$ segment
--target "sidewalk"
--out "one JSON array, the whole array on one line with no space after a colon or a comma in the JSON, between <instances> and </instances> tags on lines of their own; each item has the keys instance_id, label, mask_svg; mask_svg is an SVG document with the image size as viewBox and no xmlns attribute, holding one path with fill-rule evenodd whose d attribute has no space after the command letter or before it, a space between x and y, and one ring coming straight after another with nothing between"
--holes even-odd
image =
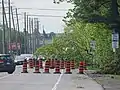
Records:
<instances>
[{"instance_id":1,"label":"sidewalk","mask_svg":"<svg viewBox=\"0 0 120 90\"><path fill-rule=\"evenodd\" d=\"M89 70L85 72L90 76L88 77L90 77L97 81L97 82L103 86L104 90L120 90L120 75L116 75L104 74L94 73L97 71L93 70Z\"/></svg>"},{"instance_id":2,"label":"sidewalk","mask_svg":"<svg viewBox=\"0 0 120 90\"><path fill-rule=\"evenodd\" d=\"M55 90L104 90L101 85L100 85L91 78L86 75L82 74L77 74L78 71L76 70L72 70L72 74L65 74L63 75L61 80L59 84L57 89Z\"/></svg>"},{"instance_id":3,"label":"sidewalk","mask_svg":"<svg viewBox=\"0 0 120 90\"><path fill-rule=\"evenodd\" d=\"M84 75L79 74L81 75L76 75L72 76L76 79L73 79L73 82L76 83L77 88L80 88L78 89L80 90L103 90L102 86L100 85L91 78L83 74ZM77 89L75 89L75 90L79 90Z\"/></svg>"}]
</instances>

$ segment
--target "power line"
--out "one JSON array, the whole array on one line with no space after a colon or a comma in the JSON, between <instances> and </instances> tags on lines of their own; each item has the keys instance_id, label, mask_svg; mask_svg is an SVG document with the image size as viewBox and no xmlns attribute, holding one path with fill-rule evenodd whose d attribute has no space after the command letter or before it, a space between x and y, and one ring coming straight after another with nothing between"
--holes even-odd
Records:
<instances>
[{"instance_id":1,"label":"power line","mask_svg":"<svg viewBox=\"0 0 120 90\"><path fill-rule=\"evenodd\" d=\"M63 17L65 16L61 16L51 15L46 15L34 14L28 14L28 16L32 16L45 17ZM17 14L20 15L24 15L22 14ZM7 12L6 14L8 14ZM1 12L0 11L0 13L1 13ZM13 15L14 15L14 14L13 13Z\"/></svg>"},{"instance_id":2,"label":"power line","mask_svg":"<svg viewBox=\"0 0 120 90\"><path fill-rule=\"evenodd\" d=\"M30 9L35 10L44 10L57 11L68 11L68 9L50 9L38 8L17 8L20 9L27 9L32 10Z\"/></svg>"},{"instance_id":3,"label":"power line","mask_svg":"<svg viewBox=\"0 0 120 90\"><path fill-rule=\"evenodd\" d=\"M29 14L29 16L33 16L44 17L63 17L65 16L60 16L48 15L39 15L33 14Z\"/></svg>"}]
</instances>

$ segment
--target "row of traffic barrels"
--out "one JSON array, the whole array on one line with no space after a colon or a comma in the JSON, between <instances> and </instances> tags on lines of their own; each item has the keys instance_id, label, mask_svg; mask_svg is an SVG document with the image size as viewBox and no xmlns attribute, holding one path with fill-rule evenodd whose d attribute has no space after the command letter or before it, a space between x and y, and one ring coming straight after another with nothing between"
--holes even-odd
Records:
<instances>
[{"instance_id":1,"label":"row of traffic barrels","mask_svg":"<svg viewBox=\"0 0 120 90\"><path fill-rule=\"evenodd\" d=\"M35 72L33 73L40 73L39 69L41 68L42 70L44 67L44 73L50 73L49 70L50 69L55 69L54 75L55 74L59 73L60 75L61 71L60 73L60 69L66 69L65 72L66 70L65 74L71 74L71 72L72 74L71 69L75 69L75 61L74 60L70 61L66 61L62 60L61 61L56 59L55 60L53 59L49 59L45 61L45 65L43 68L43 63L42 59L36 60L34 60L30 59L28 65L29 63L29 68L34 68L35 66ZM86 67L85 63L81 61L79 65L79 73L81 73L82 74L85 69L86 71ZM27 61L25 58L23 65L23 69L22 73L28 73L27 68Z\"/></svg>"}]
</instances>

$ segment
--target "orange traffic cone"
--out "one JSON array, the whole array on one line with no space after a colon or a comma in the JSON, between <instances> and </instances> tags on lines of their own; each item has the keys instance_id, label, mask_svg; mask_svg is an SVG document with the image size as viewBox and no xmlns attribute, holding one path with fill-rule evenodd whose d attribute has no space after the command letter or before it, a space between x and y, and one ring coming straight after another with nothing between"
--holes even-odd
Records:
<instances>
[{"instance_id":1,"label":"orange traffic cone","mask_svg":"<svg viewBox=\"0 0 120 90\"><path fill-rule=\"evenodd\" d=\"M65 74L72 74L70 66L70 61L66 61L66 70Z\"/></svg>"},{"instance_id":2,"label":"orange traffic cone","mask_svg":"<svg viewBox=\"0 0 120 90\"><path fill-rule=\"evenodd\" d=\"M60 61L58 60L54 61L56 62L55 65L55 70L54 74L61 74L60 69Z\"/></svg>"},{"instance_id":3,"label":"orange traffic cone","mask_svg":"<svg viewBox=\"0 0 120 90\"><path fill-rule=\"evenodd\" d=\"M35 62L35 72L33 73L40 73L39 68L39 61L37 59Z\"/></svg>"},{"instance_id":4,"label":"orange traffic cone","mask_svg":"<svg viewBox=\"0 0 120 90\"><path fill-rule=\"evenodd\" d=\"M79 66L79 70L78 74L83 74L84 69L83 64L83 63L84 62L80 61Z\"/></svg>"},{"instance_id":5,"label":"orange traffic cone","mask_svg":"<svg viewBox=\"0 0 120 90\"><path fill-rule=\"evenodd\" d=\"M42 73L50 73L49 70L49 63L48 59L45 63L45 64L44 72Z\"/></svg>"},{"instance_id":6,"label":"orange traffic cone","mask_svg":"<svg viewBox=\"0 0 120 90\"><path fill-rule=\"evenodd\" d=\"M20 73L28 73L27 68L27 60L25 59L23 63L23 71Z\"/></svg>"}]
</instances>

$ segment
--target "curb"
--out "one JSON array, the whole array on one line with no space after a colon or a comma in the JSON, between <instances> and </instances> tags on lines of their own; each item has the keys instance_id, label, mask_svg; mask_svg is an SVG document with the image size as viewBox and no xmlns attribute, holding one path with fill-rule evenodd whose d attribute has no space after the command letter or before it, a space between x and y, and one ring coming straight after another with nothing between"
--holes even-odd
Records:
<instances>
[{"instance_id":1,"label":"curb","mask_svg":"<svg viewBox=\"0 0 120 90\"><path fill-rule=\"evenodd\" d=\"M95 79L94 79L91 77L85 72L83 72L84 74L96 82L98 83L96 84L99 84L103 89L104 90L105 90L104 86L101 84Z\"/></svg>"}]
</instances>

